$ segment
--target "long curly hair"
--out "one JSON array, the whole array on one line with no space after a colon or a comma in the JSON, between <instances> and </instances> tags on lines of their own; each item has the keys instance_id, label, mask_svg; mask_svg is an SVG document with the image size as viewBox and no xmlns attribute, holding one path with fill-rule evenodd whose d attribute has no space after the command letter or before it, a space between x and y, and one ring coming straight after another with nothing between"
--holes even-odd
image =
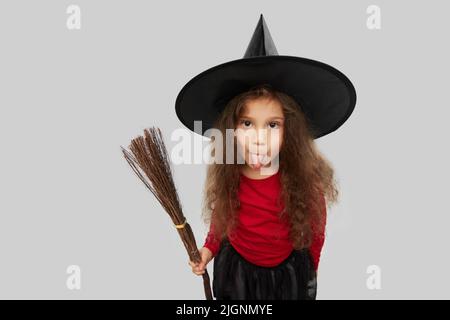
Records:
<instances>
[{"instance_id":1,"label":"long curly hair","mask_svg":"<svg viewBox=\"0 0 450 320\"><path fill-rule=\"evenodd\" d=\"M310 246L315 227L324 228L326 219L323 210L324 206L338 201L338 191L333 168L317 149L312 133L314 129L307 120L298 103L288 95L275 89L267 84L255 86L231 99L214 123L213 127L220 130L222 137L226 137L226 129L235 129L248 101L261 98L276 99L281 105L285 119L284 124L283 140L279 153L279 164L281 188L280 196L283 202L283 209L280 213L280 219L287 214L290 227L290 236L295 250ZM219 239L230 236L236 225L239 206L238 193L241 168L247 164L237 161L237 142L235 136L232 145L223 142L222 162L216 161L208 165L206 180L203 191L204 195L202 213L203 220L206 224L214 223L214 238ZM226 161L227 148L233 148L234 160L232 164ZM215 157L215 148L211 148L211 156ZM214 143L214 136L210 143Z\"/></svg>"}]
</instances>

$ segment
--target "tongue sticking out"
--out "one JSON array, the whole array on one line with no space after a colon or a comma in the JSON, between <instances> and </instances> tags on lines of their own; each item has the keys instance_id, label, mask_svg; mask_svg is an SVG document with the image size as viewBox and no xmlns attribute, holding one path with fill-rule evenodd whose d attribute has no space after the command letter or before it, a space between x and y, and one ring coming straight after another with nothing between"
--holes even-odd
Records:
<instances>
[{"instance_id":1,"label":"tongue sticking out","mask_svg":"<svg viewBox=\"0 0 450 320\"><path fill-rule=\"evenodd\" d=\"M251 163L250 165L256 169L258 169L263 165L265 165L267 160L265 155L259 155L251 153L250 154L251 159Z\"/></svg>"}]
</instances>

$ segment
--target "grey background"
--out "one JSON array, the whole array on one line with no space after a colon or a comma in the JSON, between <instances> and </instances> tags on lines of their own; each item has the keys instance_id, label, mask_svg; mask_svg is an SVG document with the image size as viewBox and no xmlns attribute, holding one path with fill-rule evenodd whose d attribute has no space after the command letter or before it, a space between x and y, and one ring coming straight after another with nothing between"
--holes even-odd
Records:
<instances>
[{"instance_id":1,"label":"grey background","mask_svg":"<svg viewBox=\"0 0 450 320\"><path fill-rule=\"evenodd\" d=\"M120 145L125 146L146 127L157 125L163 130L169 149L174 143L169 140L171 131L183 127L175 115L174 104L177 93L188 80L200 72L219 63L242 57L260 14L263 13L280 54L297 55L326 62L343 71L354 82L358 96L357 106L351 118L335 133L317 140L320 149L334 165L341 188L341 203L330 209L326 240L319 269L318 299L448 298L450 260L447 253L449 214L448 205L449 156L447 138L449 56L447 7L444 1L174 1L14 1L0 2L0 131L1 158L0 175L0 298L204 299L201 278L191 272L185 250L167 215L149 192L133 173L120 152ZM174 166L175 179L183 206L200 246L207 231L200 218L201 194L206 171L204 163ZM66 27L66 7L75 3L81 7L81 30L70 31ZM82 269L82 290L68 290L66 268L74 263ZM381 290L368 290L366 268L373 263L381 267ZM372 4L381 6L381 30L368 30L366 8Z\"/></svg>"}]
</instances>

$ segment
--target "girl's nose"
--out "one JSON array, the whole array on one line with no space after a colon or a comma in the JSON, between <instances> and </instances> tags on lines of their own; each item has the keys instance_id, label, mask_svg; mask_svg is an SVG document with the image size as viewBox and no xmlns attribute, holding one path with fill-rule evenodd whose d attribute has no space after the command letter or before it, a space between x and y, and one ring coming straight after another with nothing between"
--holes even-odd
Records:
<instances>
[{"instance_id":1,"label":"girl's nose","mask_svg":"<svg viewBox=\"0 0 450 320\"><path fill-rule=\"evenodd\" d=\"M267 130L264 128L257 130L257 144L265 144L267 139Z\"/></svg>"},{"instance_id":2,"label":"girl's nose","mask_svg":"<svg viewBox=\"0 0 450 320\"><path fill-rule=\"evenodd\" d=\"M266 136L262 137L259 134L258 136L253 144L253 148L251 149L255 150L252 152L256 153L263 154L267 152Z\"/></svg>"}]
</instances>

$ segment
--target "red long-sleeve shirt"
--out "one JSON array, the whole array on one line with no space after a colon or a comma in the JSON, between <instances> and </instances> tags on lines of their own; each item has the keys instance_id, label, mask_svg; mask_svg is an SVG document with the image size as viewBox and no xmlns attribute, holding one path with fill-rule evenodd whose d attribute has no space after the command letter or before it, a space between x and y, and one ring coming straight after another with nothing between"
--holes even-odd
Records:
<instances>
[{"instance_id":1,"label":"red long-sleeve shirt","mask_svg":"<svg viewBox=\"0 0 450 320\"><path fill-rule=\"evenodd\" d=\"M276 266L289 256L293 248L292 242L289 238L289 231L290 227L286 218L280 219L278 215L281 210L283 204L277 205L276 200L281 189L280 179L280 170L277 173L262 179L252 179L246 176L241 173L238 195L240 203L237 228L234 230L233 235L228 238L230 242L239 254L249 261L257 265L268 267ZM319 231L312 225L313 235L312 243L309 249L311 254L315 270L317 270L324 241L324 235L325 223L323 228ZM214 238L214 226L211 222L210 229L204 243L204 247L210 249L214 256L217 254L221 243ZM326 212L325 199L322 197L322 210L326 222Z\"/></svg>"}]
</instances>

